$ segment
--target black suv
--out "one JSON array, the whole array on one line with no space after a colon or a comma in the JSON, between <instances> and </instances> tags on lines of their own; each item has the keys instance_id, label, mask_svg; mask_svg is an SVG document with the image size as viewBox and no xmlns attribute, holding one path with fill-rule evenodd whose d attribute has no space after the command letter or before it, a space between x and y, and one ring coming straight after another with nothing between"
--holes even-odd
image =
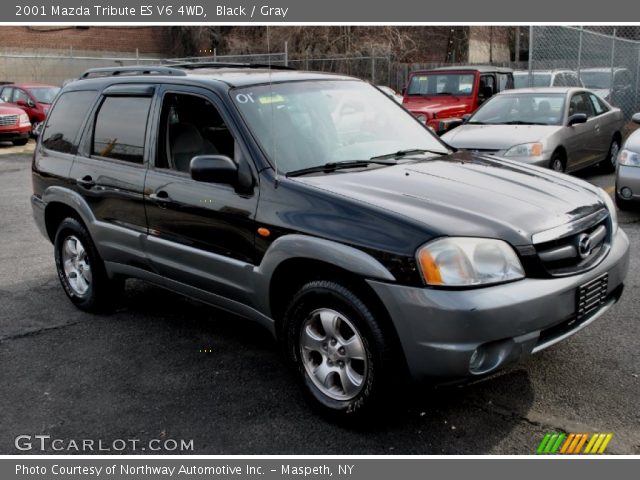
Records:
<instances>
[{"instance_id":1,"label":"black suv","mask_svg":"<svg viewBox=\"0 0 640 480\"><path fill-rule=\"evenodd\" d=\"M34 154L32 203L37 224L54 246L56 267L64 290L75 306L92 312L110 305L128 277L140 278L257 321L278 337L310 397L330 411L352 415L367 411L385 399L397 397L403 377L440 382L479 377L566 338L598 318L620 297L628 265L628 238L618 226L613 202L605 192L576 178L498 158L451 149L393 100L368 83L344 76L233 65L196 65L94 69L64 87L52 108Z\"/></svg>"}]
</instances>

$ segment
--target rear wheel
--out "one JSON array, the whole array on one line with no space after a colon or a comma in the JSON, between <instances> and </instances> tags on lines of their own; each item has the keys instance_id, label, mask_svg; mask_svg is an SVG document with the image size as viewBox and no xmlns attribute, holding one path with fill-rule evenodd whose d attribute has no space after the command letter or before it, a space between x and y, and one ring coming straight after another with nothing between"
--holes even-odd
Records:
<instances>
[{"instance_id":1,"label":"rear wheel","mask_svg":"<svg viewBox=\"0 0 640 480\"><path fill-rule=\"evenodd\" d=\"M560 152L554 152L551 159L549 163L549 168L555 171L563 173L566 169L566 164L564 159Z\"/></svg>"},{"instance_id":2,"label":"rear wheel","mask_svg":"<svg viewBox=\"0 0 640 480\"><path fill-rule=\"evenodd\" d=\"M603 172L610 173L615 171L617 164L617 160L618 154L620 150L620 141L616 138L614 138L611 143L607 155L604 160L600 163L600 167Z\"/></svg>"},{"instance_id":3,"label":"rear wheel","mask_svg":"<svg viewBox=\"0 0 640 480\"><path fill-rule=\"evenodd\" d=\"M290 303L285 314L283 329L283 342L287 356L295 367L305 391L315 405L321 407L325 412L356 418L375 410L382 400L393 392L392 380L402 376L392 366L396 364L389 341L384 336L379 320L370 307L352 290L336 282L319 280L310 282L301 288Z\"/></svg>"},{"instance_id":4,"label":"rear wheel","mask_svg":"<svg viewBox=\"0 0 640 480\"><path fill-rule=\"evenodd\" d=\"M58 277L65 292L72 303L82 310L94 312L103 310L116 301L122 291L124 284L123 279L110 279L107 275L104 264L95 247L85 227L76 218L65 218L58 227L54 242L54 253Z\"/></svg>"}]
</instances>

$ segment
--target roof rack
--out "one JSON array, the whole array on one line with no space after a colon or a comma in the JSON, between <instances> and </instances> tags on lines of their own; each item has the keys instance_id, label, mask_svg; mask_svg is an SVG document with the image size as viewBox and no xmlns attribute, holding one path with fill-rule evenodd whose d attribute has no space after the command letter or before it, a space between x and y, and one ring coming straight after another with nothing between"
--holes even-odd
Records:
<instances>
[{"instance_id":1,"label":"roof rack","mask_svg":"<svg viewBox=\"0 0 640 480\"><path fill-rule=\"evenodd\" d=\"M239 68L260 69L267 68L265 69L284 70L295 70L294 68L286 66L260 63L247 63L215 62L182 62L178 63L168 63L169 67L191 70L203 68Z\"/></svg>"},{"instance_id":2,"label":"roof rack","mask_svg":"<svg viewBox=\"0 0 640 480\"><path fill-rule=\"evenodd\" d=\"M138 65L134 66L108 67L90 69L84 72L80 77L80 79L98 78L102 77L119 76L157 75L165 75L186 76L186 72L182 69L164 66L145 66Z\"/></svg>"}]
</instances>

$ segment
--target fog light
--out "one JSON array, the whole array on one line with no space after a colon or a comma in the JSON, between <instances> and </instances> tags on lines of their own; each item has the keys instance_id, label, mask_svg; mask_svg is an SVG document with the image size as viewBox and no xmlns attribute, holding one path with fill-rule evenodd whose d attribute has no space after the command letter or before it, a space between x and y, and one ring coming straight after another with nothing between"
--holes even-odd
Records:
<instances>
[{"instance_id":1,"label":"fog light","mask_svg":"<svg viewBox=\"0 0 640 480\"><path fill-rule=\"evenodd\" d=\"M469 363L469 368L471 372L476 372L481 371L486 355L484 349L480 347L474 351L471 356Z\"/></svg>"},{"instance_id":2,"label":"fog light","mask_svg":"<svg viewBox=\"0 0 640 480\"><path fill-rule=\"evenodd\" d=\"M631 189L627 187L625 187L621 189L620 194L622 198L626 199L630 199L633 195L633 193Z\"/></svg>"}]
</instances>

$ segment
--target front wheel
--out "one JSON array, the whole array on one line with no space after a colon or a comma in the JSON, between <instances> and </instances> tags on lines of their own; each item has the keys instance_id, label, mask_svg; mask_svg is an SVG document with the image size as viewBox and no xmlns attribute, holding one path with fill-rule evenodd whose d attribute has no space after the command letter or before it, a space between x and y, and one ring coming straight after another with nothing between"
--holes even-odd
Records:
<instances>
[{"instance_id":1,"label":"front wheel","mask_svg":"<svg viewBox=\"0 0 640 480\"><path fill-rule=\"evenodd\" d=\"M624 199L619 195L616 190L615 199L615 203L619 210L624 211L628 211L633 209L633 205L632 201Z\"/></svg>"},{"instance_id":2,"label":"front wheel","mask_svg":"<svg viewBox=\"0 0 640 480\"><path fill-rule=\"evenodd\" d=\"M12 141L13 145L18 146L23 146L27 144L28 143L28 139L18 139Z\"/></svg>"},{"instance_id":3,"label":"front wheel","mask_svg":"<svg viewBox=\"0 0 640 480\"><path fill-rule=\"evenodd\" d=\"M65 293L74 305L82 310L93 312L101 311L112 305L122 291L124 284L121 279L110 279L107 275L103 262L86 228L76 218L65 218L58 227L54 242L54 250L55 260L58 276Z\"/></svg>"},{"instance_id":4,"label":"front wheel","mask_svg":"<svg viewBox=\"0 0 640 480\"><path fill-rule=\"evenodd\" d=\"M294 297L286 311L283 326L283 341L287 356L293 363L306 392L313 402L327 412L355 418L374 410L381 400L392 393L391 379L402 377L392 366L396 364L390 343L389 336L385 337L379 320L370 307L352 290L336 282L319 280L310 282L303 286Z\"/></svg>"},{"instance_id":5,"label":"front wheel","mask_svg":"<svg viewBox=\"0 0 640 480\"><path fill-rule=\"evenodd\" d=\"M565 162L563 158L560 154L561 153L555 152L557 153L554 153L549 163L549 168L553 170L561 173L565 172L566 167Z\"/></svg>"}]
</instances>

